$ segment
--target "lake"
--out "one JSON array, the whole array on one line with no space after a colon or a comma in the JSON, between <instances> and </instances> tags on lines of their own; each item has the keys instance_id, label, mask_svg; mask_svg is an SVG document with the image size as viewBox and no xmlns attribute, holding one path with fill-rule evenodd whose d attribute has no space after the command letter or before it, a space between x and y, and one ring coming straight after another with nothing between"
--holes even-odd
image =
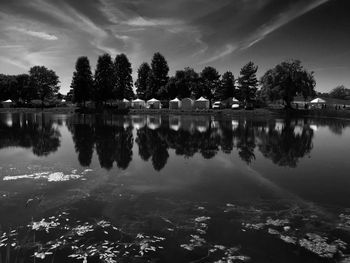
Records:
<instances>
[{"instance_id":1,"label":"lake","mask_svg":"<svg viewBox=\"0 0 350 263\"><path fill-rule=\"evenodd\" d=\"M342 120L326 119L307 119L222 118L209 116L145 115L132 116L66 115L22 113L0 113L0 262L239 262L350 262L350 123Z\"/></svg>"}]
</instances>

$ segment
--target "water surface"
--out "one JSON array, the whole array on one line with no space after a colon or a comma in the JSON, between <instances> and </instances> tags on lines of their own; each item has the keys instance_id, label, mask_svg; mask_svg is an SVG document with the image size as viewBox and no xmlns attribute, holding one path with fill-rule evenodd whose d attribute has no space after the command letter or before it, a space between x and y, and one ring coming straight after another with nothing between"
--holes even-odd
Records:
<instances>
[{"instance_id":1,"label":"water surface","mask_svg":"<svg viewBox=\"0 0 350 263\"><path fill-rule=\"evenodd\" d=\"M0 261L7 262L350 262L349 250L350 234L350 143L350 122L328 119L266 119L222 118L207 116L146 115L136 116L62 115L46 114L5 113L0 116Z\"/></svg>"}]
</instances>

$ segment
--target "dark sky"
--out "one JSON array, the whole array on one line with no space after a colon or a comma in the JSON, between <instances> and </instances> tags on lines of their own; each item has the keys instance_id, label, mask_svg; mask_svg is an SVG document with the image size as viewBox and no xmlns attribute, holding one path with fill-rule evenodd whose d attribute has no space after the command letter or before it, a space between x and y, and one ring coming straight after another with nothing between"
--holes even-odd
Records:
<instances>
[{"instance_id":1,"label":"dark sky","mask_svg":"<svg viewBox=\"0 0 350 263\"><path fill-rule=\"evenodd\" d=\"M318 91L328 91L341 83L350 88L350 0L122 0L0 0L0 72L10 74L26 72L32 65L44 65L56 71L61 79L61 92L66 93L69 89L75 62L78 56L89 56L93 70L98 56L107 51L113 56L122 52L127 54L133 66L134 76L139 65L144 61L150 62L153 53L159 51L167 58L172 75L176 70L189 66L199 71L208 65L216 67L221 73L230 70L237 76L241 67L251 60L259 66L259 77L268 69L285 59L294 58L300 59L307 68L315 72Z\"/></svg>"}]
</instances>

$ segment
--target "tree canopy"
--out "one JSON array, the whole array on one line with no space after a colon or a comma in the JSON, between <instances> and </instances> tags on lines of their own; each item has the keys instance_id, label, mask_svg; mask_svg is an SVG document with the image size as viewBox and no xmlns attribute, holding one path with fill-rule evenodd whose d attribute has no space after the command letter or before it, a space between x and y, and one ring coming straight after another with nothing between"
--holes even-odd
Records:
<instances>
[{"instance_id":1,"label":"tree canopy","mask_svg":"<svg viewBox=\"0 0 350 263\"><path fill-rule=\"evenodd\" d=\"M29 71L29 78L30 86L34 89L36 90L37 97L41 100L42 104L42 108L44 104L44 100L47 99L51 98L58 93L59 89L59 79L55 72L52 70L50 70L43 66L33 66Z\"/></svg>"},{"instance_id":2,"label":"tree canopy","mask_svg":"<svg viewBox=\"0 0 350 263\"><path fill-rule=\"evenodd\" d=\"M291 108L291 103L296 95L302 95L305 99L310 96L314 96L315 92L314 90L316 83L312 72L310 72L303 68L299 60L289 60L283 62L279 64L274 68L267 71L261 79L262 89L272 101L273 100L282 99L285 103L287 108Z\"/></svg>"},{"instance_id":3,"label":"tree canopy","mask_svg":"<svg viewBox=\"0 0 350 263\"><path fill-rule=\"evenodd\" d=\"M104 54L98 58L95 74L94 81L94 97L96 102L105 102L113 97L113 91L115 84L115 77L114 64L113 64L111 56L108 54Z\"/></svg>"},{"instance_id":4,"label":"tree canopy","mask_svg":"<svg viewBox=\"0 0 350 263\"><path fill-rule=\"evenodd\" d=\"M348 89L346 89L344 85L339 85L341 86L338 86L333 89L332 90L329 94L330 97L338 99L346 99L350 94L350 90Z\"/></svg>"},{"instance_id":5,"label":"tree canopy","mask_svg":"<svg viewBox=\"0 0 350 263\"><path fill-rule=\"evenodd\" d=\"M118 55L117 55L114 62L115 70L115 86L113 91L114 95L114 98L121 100L124 98L131 99L135 96L134 95L132 88L133 84L132 75L132 71L131 64L125 54L120 54Z\"/></svg>"},{"instance_id":6,"label":"tree canopy","mask_svg":"<svg viewBox=\"0 0 350 263\"><path fill-rule=\"evenodd\" d=\"M92 99L93 89L93 78L89 61L90 60L86 57L79 57L77 60L75 68L76 69L74 73L73 72L73 77L71 85L71 87L73 91L73 98L74 102L82 103L85 105L85 101Z\"/></svg>"},{"instance_id":7,"label":"tree canopy","mask_svg":"<svg viewBox=\"0 0 350 263\"><path fill-rule=\"evenodd\" d=\"M258 81L256 75L258 68L259 67L255 66L253 62L248 62L240 71L240 75L238 79L239 96L242 101L246 103L252 101L255 97L257 89L258 83Z\"/></svg>"},{"instance_id":8,"label":"tree canopy","mask_svg":"<svg viewBox=\"0 0 350 263\"><path fill-rule=\"evenodd\" d=\"M152 75L149 74L150 79L149 84L150 84L149 89L150 89L148 93L149 93L151 97L155 97L157 96L157 92L159 91L161 87L165 87L168 81L169 77L168 78L169 67L167 62L163 55L158 52L156 53L155 53L152 59L151 66L152 71Z\"/></svg>"},{"instance_id":9,"label":"tree canopy","mask_svg":"<svg viewBox=\"0 0 350 263\"><path fill-rule=\"evenodd\" d=\"M144 62L144 63L141 64L138 70L138 74L137 79L135 83L137 96L141 99L146 99L145 96L146 96L147 88L147 81L149 73L151 70L151 66L150 68L149 64Z\"/></svg>"},{"instance_id":10,"label":"tree canopy","mask_svg":"<svg viewBox=\"0 0 350 263\"><path fill-rule=\"evenodd\" d=\"M199 98L199 97L203 96L210 100L212 100L213 97L216 89L219 85L220 83L220 74L215 68L208 66L204 68L200 74L199 85L193 90L193 94L195 98Z\"/></svg>"},{"instance_id":11,"label":"tree canopy","mask_svg":"<svg viewBox=\"0 0 350 263\"><path fill-rule=\"evenodd\" d=\"M229 71L228 71L224 73L221 78L220 84L216 89L214 95L215 99L220 100L224 100L228 98L236 96L235 95L235 79L233 74Z\"/></svg>"}]
</instances>

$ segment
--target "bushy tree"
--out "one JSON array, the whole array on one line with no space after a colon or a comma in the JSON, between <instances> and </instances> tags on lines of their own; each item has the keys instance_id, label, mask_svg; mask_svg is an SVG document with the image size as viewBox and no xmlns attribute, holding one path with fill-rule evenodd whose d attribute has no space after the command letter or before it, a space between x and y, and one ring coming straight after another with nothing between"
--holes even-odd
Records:
<instances>
[{"instance_id":1,"label":"bushy tree","mask_svg":"<svg viewBox=\"0 0 350 263\"><path fill-rule=\"evenodd\" d=\"M59 90L59 79L55 72L43 66L34 66L29 70L29 74L30 78L29 79L31 88L32 88L36 90L37 97L41 100L42 108L44 105L44 100L47 99L51 98L55 95L56 95Z\"/></svg>"},{"instance_id":2,"label":"bushy tree","mask_svg":"<svg viewBox=\"0 0 350 263\"><path fill-rule=\"evenodd\" d=\"M312 72L310 72L303 68L299 60L289 60L279 64L274 68L267 71L261 79L262 89L267 96L272 100L282 99L285 103L287 109L291 107L291 103L296 95L302 95L305 99L310 96L314 96L315 92L314 89L316 83Z\"/></svg>"},{"instance_id":3,"label":"bushy tree","mask_svg":"<svg viewBox=\"0 0 350 263\"><path fill-rule=\"evenodd\" d=\"M218 100L224 100L230 97L234 97L235 95L235 79L233 74L229 70L222 75L220 83L215 91L214 97Z\"/></svg>"},{"instance_id":4,"label":"bushy tree","mask_svg":"<svg viewBox=\"0 0 350 263\"><path fill-rule=\"evenodd\" d=\"M148 63L142 63L139 68L138 71L138 75L137 79L135 83L137 96L141 99L146 99L147 85L147 81L151 68Z\"/></svg>"},{"instance_id":5,"label":"bushy tree","mask_svg":"<svg viewBox=\"0 0 350 263\"><path fill-rule=\"evenodd\" d=\"M85 102L91 99L92 99L93 91L93 78L89 61L90 60L86 57L79 57L76 62L75 71L73 74L73 80L72 78L71 88L73 91L73 96L74 102L80 103L84 103L83 104L85 108Z\"/></svg>"},{"instance_id":6,"label":"bushy tree","mask_svg":"<svg viewBox=\"0 0 350 263\"><path fill-rule=\"evenodd\" d=\"M239 96L241 100L245 102L245 103L250 102L255 98L256 90L257 92L258 81L256 75L258 67L253 64L255 63L251 62L248 62L240 71L240 76L238 79Z\"/></svg>"},{"instance_id":7,"label":"bushy tree","mask_svg":"<svg viewBox=\"0 0 350 263\"><path fill-rule=\"evenodd\" d=\"M331 98L341 99L345 99L350 94L350 90L346 89L344 85L339 85L341 86L338 86L333 89L332 90L329 95L330 95Z\"/></svg>"},{"instance_id":8,"label":"bushy tree","mask_svg":"<svg viewBox=\"0 0 350 263\"><path fill-rule=\"evenodd\" d=\"M115 78L116 84L114 90L114 98L121 100L124 98L131 99L133 98L134 94L132 88L133 83L132 76L132 71L131 64L125 54L120 54L118 55L117 55L114 62L115 70Z\"/></svg>"},{"instance_id":9,"label":"bushy tree","mask_svg":"<svg viewBox=\"0 0 350 263\"><path fill-rule=\"evenodd\" d=\"M163 55L158 52L156 53L155 53L152 59L151 65L153 78L151 87L149 87L152 95L152 97L156 97L158 91L161 87L165 87L168 81L169 77L168 78L169 67L167 62Z\"/></svg>"},{"instance_id":10,"label":"bushy tree","mask_svg":"<svg viewBox=\"0 0 350 263\"><path fill-rule=\"evenodd\" d=\"M220 75L216 69L208 66L204 68L200 74L200 78L198 87L194 90L194 98L198 98L202 96L206 97L210 102L213 99L215 91L219 85L220 83Z\"/></svg>"},{"instance_id":11,"label":"bushy tree","mask_svg":"<svg viewBox=\"0 0 350 263\"><path fill-rule=\"evenodd\" d=\"M113 64L111 56L108 54L102 54L104 55L99 56L97 63L94 80L94 95L95 101L99 103L101 102L105 102L113 97L113 91L115 84L115 77L114 64Z\"/></svg>"}]
</instances>

